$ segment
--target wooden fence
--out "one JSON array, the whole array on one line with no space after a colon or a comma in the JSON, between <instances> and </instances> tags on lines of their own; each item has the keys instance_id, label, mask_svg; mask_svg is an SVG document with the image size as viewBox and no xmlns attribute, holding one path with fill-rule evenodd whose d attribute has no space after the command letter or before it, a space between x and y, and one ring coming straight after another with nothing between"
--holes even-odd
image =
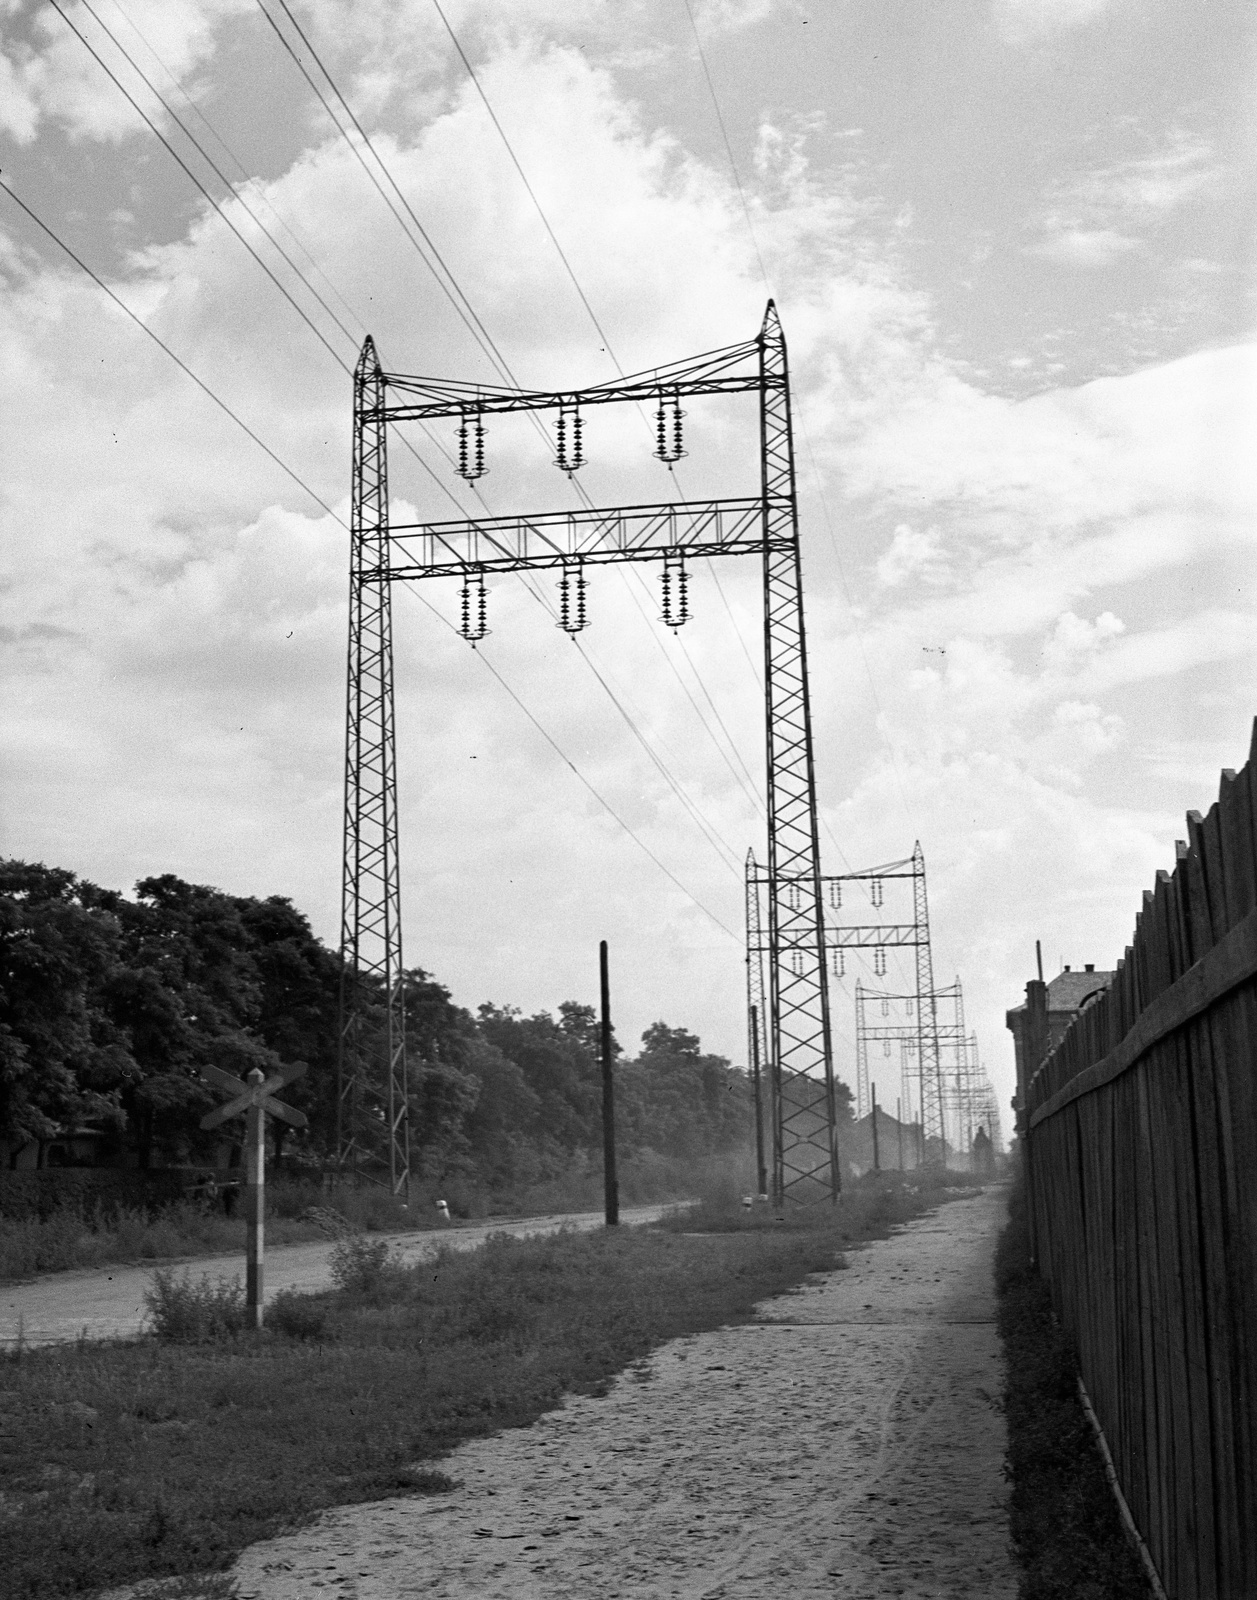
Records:
<instances>
[{"instance_id":1,"label":"wooden fence","mask_svg":"<svg viewBox=\"0 0 1257 1600\"><path fill-rule=\"evenodd\" d=\"M1159 872L1109 990L1083 1010L1031 1079L1026 1102L1031 1209L1038 1259L1060 1317L1076 1344L1082 1375L1110 1448L1125 1497L1171 1600L1253 1600L1257 1595L1257 959L1257 725L1248 763L1240 773L1223 772L1219 799L1205 818L1190 812L1174 873Z\"/></svg>"}]
</instances>

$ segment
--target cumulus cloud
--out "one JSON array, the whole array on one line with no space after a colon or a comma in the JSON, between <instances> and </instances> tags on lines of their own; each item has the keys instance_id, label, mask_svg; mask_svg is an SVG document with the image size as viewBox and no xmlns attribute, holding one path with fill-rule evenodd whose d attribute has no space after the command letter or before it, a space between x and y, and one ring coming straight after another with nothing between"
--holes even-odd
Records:
<instances>
[{"instance_id":1,"label":"cumulus cloud","mask_svg":"<svg viewBox=\"0 0 1257 1600\"><path fill-rule=\"evenodd\" d=\"M1165 696L1197 693L1193 672L1253 671L1246 574L1257 488L1246 443L1257 429L1257 349L1225 349L1020 402L987 391L944 354L928 298L878 242L879 200L811 166L808 129L782 120L764 128L747 203L786 323L797 402L809 623L826 856L869 865L926 844L941 971L961 970L990 1052L1037 935L1098 961L1125 938L1136 893L1162 859L1170 781L1144 804L1128 788L1129 752L1155 766ZM14 470L6 481L10 796L3 843L121 884L163 867L244 892L291 893L333 939L337 924L350 398L348 381L211 212L136 253L117 274L116 289L333 508L330 516L304 496L82 277L6 240L0 377ZM551 616L552 578L492 584L489 640L474 654L450 628L458 597L442 585L395 599L405 902L409 951L471 1004L487 996L535 1007L590 992L589 949L615 929L625 1004L697 1028L715 1047L740 1052L739 858L763 827L742 768L761 773L760 577L746 561L693 573L693 622L676 639L660 630L653 573L598 571L582 648L719 837L707 839ZM626 371L753 335L766 293L734 184L624 91L605 9L542 3L480 8L449 7L549 220ZM302 12L343 82L368 82L376 146L523 384L602 381L615 373L478 98L438 37L430 8L363 3ZM493 372L344 144L318 133L261 190L306 241L345 303L346 337L303 297L345 362L370 330L391 369L495 381ZM585 483L601 503L755 491L755 420L730 401L693 401L686 420L688 456L672 478L650 456L649 418L590 418ZM532 428L495 418L484 494L492 510L567 504L570 492ZM477 509L430 438L410 435L435 480L397 443L391 465L398 512L426 519ZM651 865L492 677L498 669L568 756L732 936ZM51 117L81 137L115 138L108 115L33 76L27 128ZM172 8L170 54L186 75L213 74L228 12L206 35ZM1093 798L1085 780L1098 769L1118 800ZM1175 746L1175 797L1191 758ZM730 27L757 8L725 7Z\"/></svg>"}]
</instances>

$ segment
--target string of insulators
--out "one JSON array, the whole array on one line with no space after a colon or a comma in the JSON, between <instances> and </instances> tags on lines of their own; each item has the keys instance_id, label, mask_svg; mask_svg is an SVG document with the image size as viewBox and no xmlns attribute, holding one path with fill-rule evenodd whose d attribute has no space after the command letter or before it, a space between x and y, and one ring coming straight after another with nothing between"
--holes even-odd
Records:
<instances>
[{"instance_id":1,"label":"string of insulators","mask_svg":"<svg viewBox=\"0 0 1257 1600\"><path fill-rule=\"evenodd\" d=\"M909 1017L913 1017L914 1003L910 997L906 1002L906 1015Z\"/></svg>"},{"instance_id":2,"label":"string of insulators","mask_svg":"<svg viewBox=\"0 0 1257 1600\"><path fill-rule=\"evenodd\" d=\"M890 1057L891 1053L891 1044L889 1040L884 1041L883 1053L885 1057Z\"/></svg>"},{"instance_id":3,"label":"string of insulators","mask_svg":"<svg viewBox=\"0 0 1257 1600\"><path fill-rule=\"evenodd\" d=\"M473 579L464 582L461 592L461 613L459 630L462 637L473 645L487 635L487 596L483 576L477 574Z\"/></svg>"},{"instance_id":4,"label":"string of insulators","mask_svg":"<svg viewBox=\"0 0 1257 1600\"><path fill-rule=\"evenodd\" d=\"M687 453L682 446L683 433L681 420L685 414L680 407L678 391L674 391L667 398L661 391L656 416L656 457L670 467Z\"/></svg>"},{"instance_id":5,"label":"string of insulators","mask_svg":"<svg viewBox=\"0 0 1257 1600\"><path fill-rule=\"evenodd\" d=\"M880 976L885 975L886 969L886 955L884 947L875 947L874 956L874 967L875 975Z\"/></svg>"},{"instance_id":6,"label":"string of insulators","mask_svg":"<svg viewBox=\"0 0 1257 1600\"><path fill-rule=\"evenodd\" d=\"M871 880L871 899L874 907L880 908L883 903L883 881L879 878L875 878Z\"/></svg>"},{"instance_id":7,"label":"string of insulators","mask_svg":"<svg viewBox=\"0 0 1257 1600\"><path fill-rule=\"evenodd\" d=\"M785 898L790 909L795 910L799 909L801 892L798 883L791 882L787 884Z\"/></svg>"},{"instance_id":8,"label":"string of insulators","mask_svg":"<svg viewBox=\"0 0 1257 1600\"><path fill-rule=\"evenodd\" d=\"M582 567L577 567L574 572L565 568L558 582L560 600L558 624L563 631L573 635L583 630L588 624L586 605L586 581Z\"/></svg>"},{"instance_id":9,"label":"string of insulators","mask_svg":"<svg viewBox=\"0 0 1257 1600\"><path fill-rule=\"evenodd\" d=\"M834 881L829 884L829 894L831 907L836 910L841 909L842 903L841 883Z\"/></svg>"},{"instance_id":10,"label":"string of insulators","mask_svg":"<svg viewBox=\"0 0 1257 1600\"><path fill-rule=\"evenodd\" d=\"M791 969L795 975L802 975L804 968L804 957L802 952L797 949L792 949L790 955Z\"/></svg>"},{"instance_id":11,"label":"string of insulators","mask_svg":"<svg viewBox=\"0 0 1257 1600\"><path fill-rule=\"evenodd\" d=\"M884 997L881 1004L882 1006L882 1016L889 1016L890 1006L890 1001Z\"/></svg>"},{"instance_id":12,"label":"string of insulators","mask_svg":"<svg viewBox=\"0 0 1257 1600\"><path fill-rule=\"evenodd\" d=\"M458 462L456 470L467 482L473 482L486 474L484 441L485 435L481 411L471 412L471 427L468 412L462 412L458 433Z\"/></svg>"},{"instance_id":13,"label":"string of insulators","mask_svg":"<svg viewBox=\"0 0 1257 1600\"><path fill-rule=\"evenodd\" d=\"M831 954L831 970L835 976L840 978L845 977L845 953L840 949L834 949Z\"/></svg>"},{"instance_id":14,"label":"string of insulators","mask_svg":"<svg viewBox=\"0 0 1257 1600\"><path fill-rule=\"evenodd\" d=\"M583 420L578 406L568 408L560 406L556 427L557 441L557 451L554 464L569 474L581 468L585 463L583 452Z\"/></svg>"},{"instance_id":15,"label":"string of insulators","mask_svg":"<svg viewBox=\"0 0 1257 1600\"><path fill-rule=\"evenodd\" d=\"M682 560L665 558L662 576L662 622L675 631L690 619L688 604L688 571Z\"/></svg>"}]
</instances>

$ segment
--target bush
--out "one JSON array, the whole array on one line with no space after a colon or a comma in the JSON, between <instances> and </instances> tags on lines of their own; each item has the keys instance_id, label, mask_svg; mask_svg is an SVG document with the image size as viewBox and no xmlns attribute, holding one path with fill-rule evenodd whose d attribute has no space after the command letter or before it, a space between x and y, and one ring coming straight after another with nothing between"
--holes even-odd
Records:
<instances>
[{"instance_id":1,"label":"bush","mask_svg":"<svg viewBox=\"0 0 1257 1600\"><path fill-rule=\"evenodd\" d=\"M173 1271L158 1270L153 1273L151 1288L145 1291L144 1301L157 1338L168 1342L191 1343L216 1342L235 1337L245 1329L245 1310L243 1293L238 1278L229 1283L221 1279L212 1284L206 1273L195 1285L186 1270L181 1280L176 1280Z\"/></svg>"},{"instance_id":2,"label":"bush","mask_svg":"<svg viewBox=\"0 0 1257 1600\"><path fill-rule=\"evenodd\" d=\"M359 1233L340 1239L332 1249L329 1260L330 1273L334 1284L341 1293L349 1297L377 1300L402 1281L404 1269L396 1259L391 1257L388 1242L383 1239L370 1240Z\"/></svg>"},{"instance_id":3,"label":"bush","mask_svg":"<svg viewBox=\"0 0 1257 1600\"><path fill-rule=\"evenodd\" d=\"M323 1337L326 1321L326 1308L312 1296L300 1294L292 1290L284 1290L277 1295L265 1312L266 1324L275 1331L290 1338L301 1340L319 1340Z\"/></svg>"}]
</instances>

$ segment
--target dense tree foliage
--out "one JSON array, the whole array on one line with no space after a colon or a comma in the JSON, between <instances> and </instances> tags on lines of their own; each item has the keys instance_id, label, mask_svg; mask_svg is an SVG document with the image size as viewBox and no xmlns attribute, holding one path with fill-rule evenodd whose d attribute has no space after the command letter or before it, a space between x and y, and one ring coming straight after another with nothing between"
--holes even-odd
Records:
<instances>
[{"instance_id":1,"label":"dense tree foliage","mask_svg":"<svg viewBox=\"0 0 1257 1600\"><path fill-rule=\"evenodd\" d=\"M236 897L168 875L141 880L132 898L95 886L62 869L0 860L0 1154L43 1149L84 1126L106 1133L102 1158L145 1165L210 1160L223 1135L202 1134L198 1120L218 1100L199 1070L211 1063L238 1074L302 1060L308 1071L284 1093L309 1117L310 1129L295 1135L273 1122L276 1156L319 1166L334 1153L340 960L314 936L307 919L287 899ZM572 1000L527 1018L511 1006L485 1003L475 1016L454 1004L447 989L418 967L404 974L413 1151L421 1171L435 1178L463 1174L506 1186L539 1181L596 1161L602 1143L599 1018L593 1007ZM697 1036L659 1021L646 1031L638 1057L629 1059L615 1039L617 1116L622 1148L695 1158L746 1144L754 1119L747 1076L722 1057L703 1053ZM367 988L368 1028L383 1025L383 1007Z\"/></svg>"}]
</instances>

